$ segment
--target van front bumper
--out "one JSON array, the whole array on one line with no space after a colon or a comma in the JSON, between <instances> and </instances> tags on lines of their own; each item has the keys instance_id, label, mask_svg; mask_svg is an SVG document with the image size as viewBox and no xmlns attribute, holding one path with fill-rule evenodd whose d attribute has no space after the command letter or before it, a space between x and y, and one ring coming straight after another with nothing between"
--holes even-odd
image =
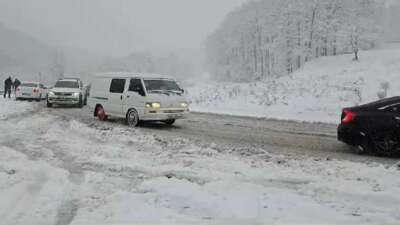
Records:
<instances>
[{"instance_id":1,"label":"van front bumper","mask_svg":"<svg viewBox=\"0 0 400 225\"><path fill-rule=\"evenodd\" d=\"M189 113L189 110L187 109L160 109L156 110L148 109L150 110L146 110L145 113L140 119L144 121L161 121L170 120L185 119Z\"/></svg>"}]
</instances>

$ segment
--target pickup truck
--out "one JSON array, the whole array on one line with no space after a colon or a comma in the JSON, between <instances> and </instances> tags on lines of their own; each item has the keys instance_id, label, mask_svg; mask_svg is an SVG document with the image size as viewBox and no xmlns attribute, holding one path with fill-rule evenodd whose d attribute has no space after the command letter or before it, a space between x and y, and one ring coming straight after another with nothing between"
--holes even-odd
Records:
<instances>
[{"instance_id":1,"label":"pickup truck","mask_svg":"<svg viewBox=\"0 0 400 225\"><path fill-rule=\"evenodd\" d=\"M87 92L85 87L82 82L79 78L65 78L57 81L53 88L49 90L47 98L47 107L51 107L54 105L75 105L81 108L87 104Z\"/></svg>"}]
</instances>

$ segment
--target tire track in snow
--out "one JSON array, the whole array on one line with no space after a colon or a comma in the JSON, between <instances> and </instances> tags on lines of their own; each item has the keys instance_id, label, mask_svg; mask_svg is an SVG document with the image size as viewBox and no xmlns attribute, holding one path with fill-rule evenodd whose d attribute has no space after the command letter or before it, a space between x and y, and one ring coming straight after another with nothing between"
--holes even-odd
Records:
<instances>
[{"instance_id":1,"label":"tire track in snow","mask_svg":"<svg viewBox=\"0 0 400 225\"><path fill-rule=\"evenodd\" d=\"M60 205L57 211L57 219L55 225L69 225L74 219L75 218L79 208L79 201L75 200L68 200L70 201L66 201Z\"/></svg>"},{"instance_id":2,"label":"tire track in snow","mask_svg":"<svg viewBox=\"0 0 400 225\"><path fill-rule=\"evenodd\" d=\"M33 119L33 116L47 117L39 107L37 110L15 115L15 116L7 118L4 122L8 124L13 124L15 129L8 129L8 132L0 134L1 140L5 140L0 144L27 156L29 160L36 161L46 161L56 168L61 168L69 172L69 180L76 185L83 183L84 179L84 174L80 167L74 163L74 159L63 152L59 150L59 146L53 145L46 143L44 145L41 135L49 131L50 127L49 124L59 121L59 118L48 118L45 124L40 123L35 125L18 127L18 123L23 123ZM56 221L56 225L67 225L72 222L79 208L79 201L74 199L68 199L61 204L57 210ZM36 183L29 185L28 189L22 193L15 205L9 208L13 210L21 208L23 211L27 207L22 205L31 201L41 190L46 181L42 179L35 179ZM17 212L10 213L10 215L17 215L13 217L7 216L14 221L16 217L23 215L23 212ZM7 126L3 122L2 126ZM45 154L50 152L53 154ZM8 218L4 216L1 218Z\"/></svg>"},{"instance_id":3,"label":"tire track in snow","mask_svg":"<svg viewBox=\"0 0 400 225\"><path fill-rule=\"evenodd\" d=\"M43 173L35 173L34 175L35 177L34 182L30 183L25 187L14 191L18 192L13 195L19 197L13 201L11 205L9 205L2 215L0 215L1 220L1 224L12 224L11 220L12 221L19 221L27 212L29 213L32 208L33 203L36 195L40 193L44 185L48 180L47 176Z\"/></svg>"}]
</instances>

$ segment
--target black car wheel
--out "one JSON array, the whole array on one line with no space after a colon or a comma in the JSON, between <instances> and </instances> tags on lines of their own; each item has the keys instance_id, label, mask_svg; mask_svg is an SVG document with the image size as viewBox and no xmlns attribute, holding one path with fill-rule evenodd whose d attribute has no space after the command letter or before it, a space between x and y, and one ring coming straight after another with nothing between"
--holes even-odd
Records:
<instances>
[{"instance_id":1,"label":"black car wheel","mask_svg":"<svg viewBox=\"0 0 400 225\"><path fill-rule=\"evenodd\" d=\"M364 137L360 140L359 145L356 146L356 152L361 155L364 154L368 154L372 152L373 152L373 147L369 138L365 137Z\"/></svg>"},{"instance_id":2,"label":"black car wheel","mask_svg":"<svg viewBox=\"0 0 400 225\"><path fill-rule=\"evenodd\" d=\"M395 154L396 154L397 151L399 146L398 147L398 143L395 138L390 135L386 135L388 136L380 137L375 137L371 140L372 144L372 147L377 154L383 156L391 156Z\"/></svg>"}]
</instances>

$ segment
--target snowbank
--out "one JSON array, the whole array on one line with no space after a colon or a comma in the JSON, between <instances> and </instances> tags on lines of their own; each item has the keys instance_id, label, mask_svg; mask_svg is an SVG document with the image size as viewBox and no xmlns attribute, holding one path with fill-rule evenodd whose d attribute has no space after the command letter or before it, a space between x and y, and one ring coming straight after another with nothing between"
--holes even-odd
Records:
<instances>
[{"instance_id":1,"label":"snowbank","mask_svg":"<svg viewBox=\"0 0 400 225\"><path fill-rule=\"evenodd\" d=\"M342 108L368 102L378 99L378 93L384 95L383 87L388 85L387 96L393 96L400 95L400 46L393 45L379 50L361 52L359 62L352 61L352 55L346 55L331 57L325 57L306 64L304 68L291 75L271 81L252 83L203 83L188 89L191 102L191 107L193 111L271 118L317 122L338 123Z\"/></svg>"}]
</instances>

